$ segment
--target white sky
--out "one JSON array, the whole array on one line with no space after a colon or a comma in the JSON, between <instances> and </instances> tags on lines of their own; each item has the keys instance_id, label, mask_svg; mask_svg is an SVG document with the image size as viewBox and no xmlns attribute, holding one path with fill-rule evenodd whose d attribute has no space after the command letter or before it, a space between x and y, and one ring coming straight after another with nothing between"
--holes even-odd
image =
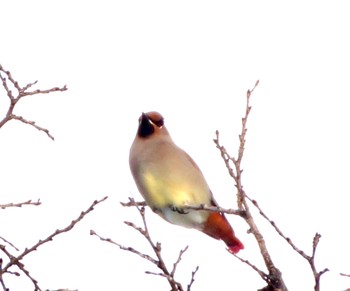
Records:
<instances>
[{"instance_id":1,"label":"white sky","mask_svg":"<svg viewBox=\"0 0 350 291\"><path fill-rule=\"evenodd\" d=\"M287 4L277 1L122 1L0 1L1 38L0 62L22 85L38 79L40 89L66 85L70 89L63 93L29 97L18 105L15 112L48 128L56 139L53 143L45 134L13 120L0 130L0 151L1 203L41 199L42 206L0 210L1 235L22 249L44 239L56 229L66 226L94 201L108 195L109 199L99 206L71 231L58 237L25 258L23 263L43 289L118 290L170 290L163 278L143 274L146 270L157 271L149 262L90 236L90 229L127 246L132 246L144 252L151 253L147 243L134 231L123 224L124 219L142 223L135 209L122 209L119 203L131 195L140 200L128 167L128 152L136 131L138 117L142 111L157 110L165 116L167 126L175 141L193 157L202 169L218 202L224 207L234 207L235 190L212 140L216 129L220 130L223 142L231 153L236 153L246 91L259 79L260 83L252 98L253 109L249 120L243 180L247 193L258 201L265 211L300 248L310 254L313 235L319 231L322 235L316 259L318 269L328 268L332 271L322 276L322 290L343 290L350 287L350 279L339 276L339 272L350 273L349 198L349 133L350 21L347 1L297 1ZM181 248L190 245L178 270L178 279L186 287L195 266L200 265L192 290L255 290L265 286L256 273L226 252L224 244L197 232L170 225L147 210L150 230L154 240L162 242L166 262L171 266ZM313 290L313 278L307 262L294 252L260 217L256 216L273 259L282 272L289 290ZM264 269L255 241L247 232L247 227L241 219L229 216L229 220L246 248L240 255ZM31 281L6 274L4 281L12 291L33 290ZM1 90L0 103L0 117L7 111L7 96Z\"/></svg>"}]
</instances>

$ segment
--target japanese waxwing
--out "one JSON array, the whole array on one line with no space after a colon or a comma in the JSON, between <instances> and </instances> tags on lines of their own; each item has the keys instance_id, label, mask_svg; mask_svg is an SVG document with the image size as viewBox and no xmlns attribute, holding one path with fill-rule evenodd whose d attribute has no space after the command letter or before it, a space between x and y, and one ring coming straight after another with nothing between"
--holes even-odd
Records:
<instances>
[{"instance_id":1,"label":"japanese waxwing","mask_svg":"<svg viewBox=\"0 0 350 291\"><path fill-rule=\"evenodd\" d=\"M130 167L133 177L140 192L151 209L167 221L174 224L189 228L193 228L203 232L213 238L223 240L228 247L230 251L236 254L244 247L240 240L236 237L232 228L223 213L188 209L183 207L204 205L211 206L218 206L204 177L200 169L190 156L175 144L170 136L168 131L164 124L164 120L161 114L157 112L148 112L141 115L139 119L139 124L136 136L131 147L129 159Z\"/></svg>"}]
</instances>

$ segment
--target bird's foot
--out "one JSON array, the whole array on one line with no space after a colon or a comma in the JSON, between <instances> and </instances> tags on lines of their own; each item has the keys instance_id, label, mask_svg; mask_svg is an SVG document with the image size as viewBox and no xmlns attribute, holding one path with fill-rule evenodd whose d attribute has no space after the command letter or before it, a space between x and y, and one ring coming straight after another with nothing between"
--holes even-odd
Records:
<instances>
[{"instance_id":1,"label":"bird's foot","mask_svg":"<svg viewBox=\"0 0 350 291\"><path fill-rule=\"evenodd\" d=\"M171 210L180 214L188 214L189 212L189 211L182 208L177 207L173 205L171 205L169 206Z\"/></svg>"}]
</instances>

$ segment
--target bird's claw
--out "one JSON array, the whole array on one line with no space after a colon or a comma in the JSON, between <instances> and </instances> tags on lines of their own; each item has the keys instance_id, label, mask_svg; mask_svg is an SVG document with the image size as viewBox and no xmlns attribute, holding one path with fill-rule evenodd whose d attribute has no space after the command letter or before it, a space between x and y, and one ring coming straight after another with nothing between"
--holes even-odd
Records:
<instances>
[{"instance_id":1,"label":"bird's claw","mask_svg":"<svg viewBox=\"0 0 350 291\"><path fill-rule=\"evenodd\" d=\"M176 212L180 214L188 214L189 212L190 211L180 208L179 208L173 205L170 206L170 207L172 211Z\"/></svg>"}]
</instances>

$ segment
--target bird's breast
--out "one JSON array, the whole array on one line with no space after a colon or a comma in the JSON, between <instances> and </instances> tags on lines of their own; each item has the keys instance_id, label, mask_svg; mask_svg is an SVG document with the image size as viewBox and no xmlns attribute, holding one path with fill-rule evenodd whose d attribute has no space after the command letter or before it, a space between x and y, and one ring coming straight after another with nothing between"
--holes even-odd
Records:
<instances>
[{"instance_id":1,"label":"bird's breast","mask_svg":"<svg viewBox=\"0 0 350 291\"><path fill-rule=\"evenodd\" d=\"M191 205L210 204L210 192L206 183L200 176L192 176L180 171L169 171L161 169L153 169L141 172L140 190L146 201L151 207L160 209L165 207L172 206L180 208L185 205Z\"/></svg>"}]
</instances>

